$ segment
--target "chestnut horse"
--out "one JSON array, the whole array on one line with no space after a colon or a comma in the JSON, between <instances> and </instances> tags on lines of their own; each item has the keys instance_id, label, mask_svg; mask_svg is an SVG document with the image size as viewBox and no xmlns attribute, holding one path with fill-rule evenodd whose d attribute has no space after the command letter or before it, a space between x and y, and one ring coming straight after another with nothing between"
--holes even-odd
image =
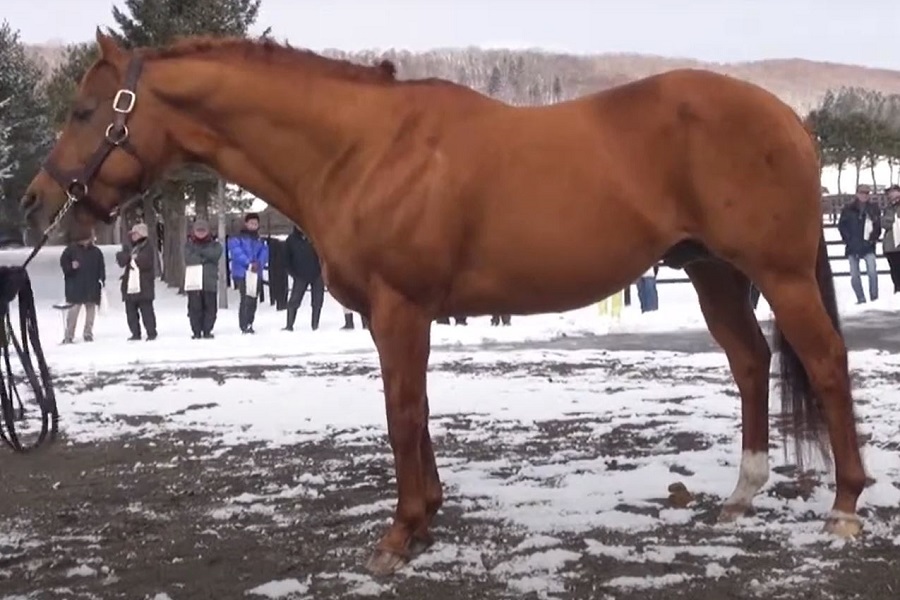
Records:
<instances>
[{"instance_id":1,"label":"chestnut horse","mask_svg":"<svg viewBox=\"0 0 900 600\"><path fill-rule=\"evenodd\" d=\"M840 330L821 220L819 167L816 147L795 111L768 92L747 82L701 70L673 71L551 106L512 107L463 86L437 79L397 81L391 63L366 67L265 41L191 38L163 48L127 50L97 30L101 57L83 77L68 123L21 203L30 223L40 227L68 210L67 227L78 230L108 216L125 199L146 189L168 168L191 161L205 164L275 206L309 234L327 267L330 290L341 304L368 317L382 372L389 439L395 461L398 501L393 520L367 564L373 573L390 574L430 543L429 527L444 498L428 427L426 377L432 320L452 315L527 314L570 310L589 305L622 289L661 258L689 273L711 334L725 351L742 400L743 450L737 486L724 505L722 520L743 516L768 477L768 409L770 349L748 301L752 279L773 309L781 355L782 408L798 451L813 448L833 452L837 493L825 529L848 538L861 530L856 504L865 484L850 387L846 350Z\"/></svg>"}]
</instances>

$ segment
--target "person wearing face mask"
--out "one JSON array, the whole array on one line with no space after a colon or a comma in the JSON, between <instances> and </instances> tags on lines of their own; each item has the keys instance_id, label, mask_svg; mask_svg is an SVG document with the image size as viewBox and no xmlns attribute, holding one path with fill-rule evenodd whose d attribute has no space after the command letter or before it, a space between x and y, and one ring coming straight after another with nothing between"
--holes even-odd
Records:
<instances>
[{"instance_id":1,"label":"person wearing face mask","mask_svg":"<svg viewBox=\"0 0 900 600\"><path fill-rule=\"evenodd\" d=\"M882 242L883 251L889 265L890 274L894 288L894 293L900 292L900 185L892 185L886 192L887 204L882 217L882 225L885 232Z\"/></svg>"},{"instance_id":2,"label":"person wearing face mask","mask_svg":"<svg viewBox=\"0 0 900 600\"><path fill-rule=\"evenodd\" d=\"M208 223L202 219L196 219L193 224L191 233L184 249L185 271L185 291L187 295L188 315L193 339L210 339L214 337L212 332L217 316L218 265L223 252L222 245L211 236Z\"/></svg>"}]
</instances>

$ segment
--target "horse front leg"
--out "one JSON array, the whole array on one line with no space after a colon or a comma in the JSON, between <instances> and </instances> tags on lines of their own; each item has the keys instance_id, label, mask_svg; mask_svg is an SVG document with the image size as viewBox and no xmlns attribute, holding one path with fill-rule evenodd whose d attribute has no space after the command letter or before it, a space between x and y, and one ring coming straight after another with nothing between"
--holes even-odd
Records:
<instances>
[{"instance_id":1,"label":"horse front leg","mask_svg":"<svg viewBox=\"0 0 900 600\"><path fill-rule=\"evenodd\" d=\"M370 330L379 354L384 388L389 439L394 456L398 498L393 522L379 542L366 567L374 575L390 575L408 563L414 553L430 542L428 531L431 510L435 510L434 486L437 473L427 429L426 372L430 349L430 317L421 309L391 290L381 290L372 298Z\"/></svg>"}]
</instances>

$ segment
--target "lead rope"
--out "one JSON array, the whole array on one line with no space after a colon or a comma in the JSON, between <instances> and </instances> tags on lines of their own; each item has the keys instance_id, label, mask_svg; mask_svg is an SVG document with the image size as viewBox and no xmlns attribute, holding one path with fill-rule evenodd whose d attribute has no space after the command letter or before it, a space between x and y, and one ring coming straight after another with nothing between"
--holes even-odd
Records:
<instances>
[{"instance_id":1,"label":"lead rope","mask_svg":"<svg viewBox=\"0 0 900 600\"><path fill-rule=\"evenodd\" d=\"M47 440L53 441L58 433L59 416L51 377L40 342L33 291L29 277L24 267L0 267L0 310L4 311L1 349L3 362L0 375L0 438L16 452L24 453L35 449ZM16 422L25 420L26 410L21 398L11 360L12 350L16 354L23 370L25 379L41 412L41 432L32 444L23 445L17 433ZM20 333L18 337L10 315L10 303L15 297L18 301ZM36 371L32 357L37 363ZM18 411L16 411L16 400L18 400Z\"/></svg>"},{"instance_id":2,"label":"lead rope","mask_svg":"<svg viewBox=\"0 0 900 600\"><path fill-rule=\"evenodd\" d=\"M0 332L0 353L2 357L0 368L0 438L16 452L24 453L35 449L45 441L53 441L58 433L59 415L50 373L41 346L33 290L26 268L48 241L51 234L78 200L76 196L67 193L67 199L21 266L17 267L0 266L0 314L2 321ZM33 397L41 412L41 432L32 444L22 445L17 432L16 423L26 421L26 408L18 389L11 359L11 349L15 351ZM17 336L10 314L10 305L15 298L18 302L21 341ZM32 352L39 368L35 371Z\"/></svg>"}]
</instances>

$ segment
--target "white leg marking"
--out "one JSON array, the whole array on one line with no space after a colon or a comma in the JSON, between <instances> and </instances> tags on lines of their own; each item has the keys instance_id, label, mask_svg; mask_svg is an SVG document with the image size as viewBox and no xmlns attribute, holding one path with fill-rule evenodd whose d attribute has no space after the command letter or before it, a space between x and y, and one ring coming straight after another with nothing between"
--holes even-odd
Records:
<instances>
[{"instance_id":1,"label":"white leg marking","mask_svg":"<svg viewBox=\"0 0 900 600\"><path fill-rule=\"evenodd\" d=\"M735 490L726 502L726 506L735 506L750 507L753 498L762 488L768 480L769 474L768 453L745 450L742 454L739 477Z\"/></svg>"},{"instance_id":2,"label":"white leg marking","mask_svg":"<svg viewBox=\"0 0 900 600\"><path fill-rule=\"evenodd\" d=\"M831 510L827 520L842 521L854 523L861 524L862 522L861 518L857 515L837 510Z\"/></svg>"}]
</instances>

